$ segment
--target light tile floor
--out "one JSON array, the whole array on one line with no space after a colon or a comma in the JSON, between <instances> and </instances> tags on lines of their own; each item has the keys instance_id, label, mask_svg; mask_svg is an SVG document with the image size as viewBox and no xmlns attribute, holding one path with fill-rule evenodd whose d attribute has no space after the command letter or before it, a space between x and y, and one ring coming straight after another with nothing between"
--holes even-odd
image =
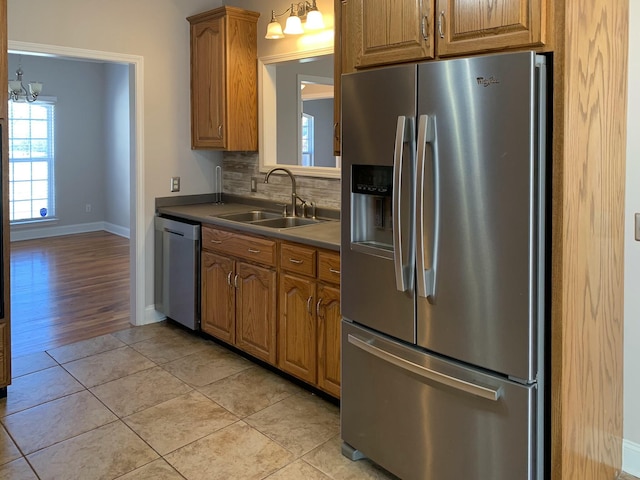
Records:
<instances>
[{"instance_id":1,"label":"light tile floor","mask_svg":"<svg viewBox=\"0 0 640 480\"><path fill-rule=\"evenodd\" d=\"M242 479L299 480L390 479L394 477L366 460L351 462L340 454L338 407L213 342L201 338L167 323L133 328L13 360L14 379L6 399L0 400L0 480L43 479L69 480L152 479L223 480Z\"/></svg>"}]
</instances>

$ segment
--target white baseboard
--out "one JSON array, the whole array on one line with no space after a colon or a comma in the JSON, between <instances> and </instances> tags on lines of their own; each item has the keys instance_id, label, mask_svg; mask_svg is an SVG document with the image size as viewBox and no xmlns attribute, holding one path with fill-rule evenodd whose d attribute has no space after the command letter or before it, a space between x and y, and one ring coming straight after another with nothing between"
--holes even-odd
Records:
<instances>
[{"instance_id":1,"label":"white baseboard","mask_svg":"<svg viewBox=\"0 0 640 480\"><path fill-rule=\"evenodd\" d=\"M40 226L33 228L24 227L12 229L10 233L10 241L16 241L27 240L52 237L64 235L93 232L96 231L106 231L129 239L129 229L106 222L94 222L90 223L64 226Z\"/></svg>"},{"instance_id":2,"label":"white baseboard","mask_svg":"<svg viewBox=\"0 0 640 480\"><path fill-rule=\"evenodd\" d=\"M104 230L110 233L129 239L130 237L130 229L122 226L113 224L108 222L104 222Z\"/></svg>"},{"instance_id":3,"label":"white baseboard","mask_svg":"<svg viewBox=\"0 0 640 480\"><path fill-rule=\"evenodd\" d=\"M625 439L623 442L623 465L622 467L623 471L629 474L640 477L640 445Z\"/></svg>"}]
</instances>

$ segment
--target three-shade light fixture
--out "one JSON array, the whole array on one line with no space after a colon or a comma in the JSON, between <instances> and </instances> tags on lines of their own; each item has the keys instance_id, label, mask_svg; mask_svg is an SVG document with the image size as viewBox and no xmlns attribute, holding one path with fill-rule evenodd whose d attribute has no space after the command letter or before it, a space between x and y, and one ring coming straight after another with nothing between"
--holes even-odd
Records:
<instances>
[{"instance_id":1,"label":"three-shade light fixture","mask_svg":"<svg viewBox=\"0 0 640 480\"><path fill-rule=\"evenodd\" d=\"M34 102L42 91L43 85L41 82L29 82L27 87L24 86L23 81L23 75L24 73L20 65L16 71L16 80L9 80L8 85L8 91L10 100L17 102L25 101L30 102Z\"/></svg>"},{"instance_id":2,"label":"three-shade light fixture","mask_svg":"<svg viewBox=\"0 0 640 480\"><path fill-rule=\"evenodd\" d=\"M320 30L324 28L324 23L322 14L318 9L316 5L316 0L310 2L306 0L298 3L292 3L290 7L281 14L276 14L273 9L270 22L267 27L267 31L265 37L267 39L280 39L287 35L300 35L304 33L308 30ZM291 13L287 18L284 30L281 25L276 18L285 15L287 13ZM305 19L304 28L301 19Z\"/></svg>"}]
</instances>

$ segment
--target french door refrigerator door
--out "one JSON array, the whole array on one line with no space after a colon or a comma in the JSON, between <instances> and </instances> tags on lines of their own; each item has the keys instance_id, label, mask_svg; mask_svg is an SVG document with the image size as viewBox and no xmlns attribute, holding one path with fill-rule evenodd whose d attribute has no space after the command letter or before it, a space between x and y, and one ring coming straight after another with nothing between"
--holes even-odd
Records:
<instances>
[{"instance_id":1,"label":"french door refrigerator door","mask_svg":"<svg viewBox=\"0 0 640 480\"><path fill-rule=\"evenodd\" d=\"M528 382L535 381L538 370L536 363L537 329L543 314L542 304L544 212L544 162L541 158L540 117L538 106L545 103L539 97L536 70L537 56L532 52L523 52L419 64L417 175L417 343L428 350Z\"/></svg>"},{"instance_id":2,"label":"french door refrigerator door","mask_svg":"<svg viewBox=\"0 0 640 480\"><path fill-rule=\"evenodd\" d=\"M347 321L342 322L342 351L345 364L351 365L342 374L342 396L352 400L343 404L341 409L342 437L345 442L404 480L488 480L531 480L536 478L535 439L535 386L525 385L446 361Z\"/></svg>"},{"instance_id":3,"label":"french door refrigerator door","mask_svg":"<svg viewBox=\"0 0 640 480\"><path fill-rule=\"evenodd\" d=\"M351 272L341 278L342 315L377 330L415 344L415 302L414 298L415 251L413 226L414 202L416 80L416 65L386 68L344 75L342 82L342 239L341 260L343 271Z\"/></svg>"}]
</instances>

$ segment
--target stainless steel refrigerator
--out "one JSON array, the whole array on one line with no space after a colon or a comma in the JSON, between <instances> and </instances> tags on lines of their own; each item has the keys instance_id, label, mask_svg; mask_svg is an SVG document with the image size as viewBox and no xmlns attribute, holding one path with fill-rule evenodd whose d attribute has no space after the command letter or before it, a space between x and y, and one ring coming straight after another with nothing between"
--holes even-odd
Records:
<instances>
[{"instance_id":1,"label":"stainless steel refrigerator","mask_svg":"<svg viewBox=\"0 0 640 480\"><path fill-rule=\"evenodd\" d=\"M484 480L543 479L545 466L545 383L545 290L547 286L546 223L546 86L549 82L544 57L529 51L390 67L344 75L342 80L343 124L342 237L342 363L341 430L344 454L354 459L365 456L405 480Z\"/></svg>"}]
</instances>

